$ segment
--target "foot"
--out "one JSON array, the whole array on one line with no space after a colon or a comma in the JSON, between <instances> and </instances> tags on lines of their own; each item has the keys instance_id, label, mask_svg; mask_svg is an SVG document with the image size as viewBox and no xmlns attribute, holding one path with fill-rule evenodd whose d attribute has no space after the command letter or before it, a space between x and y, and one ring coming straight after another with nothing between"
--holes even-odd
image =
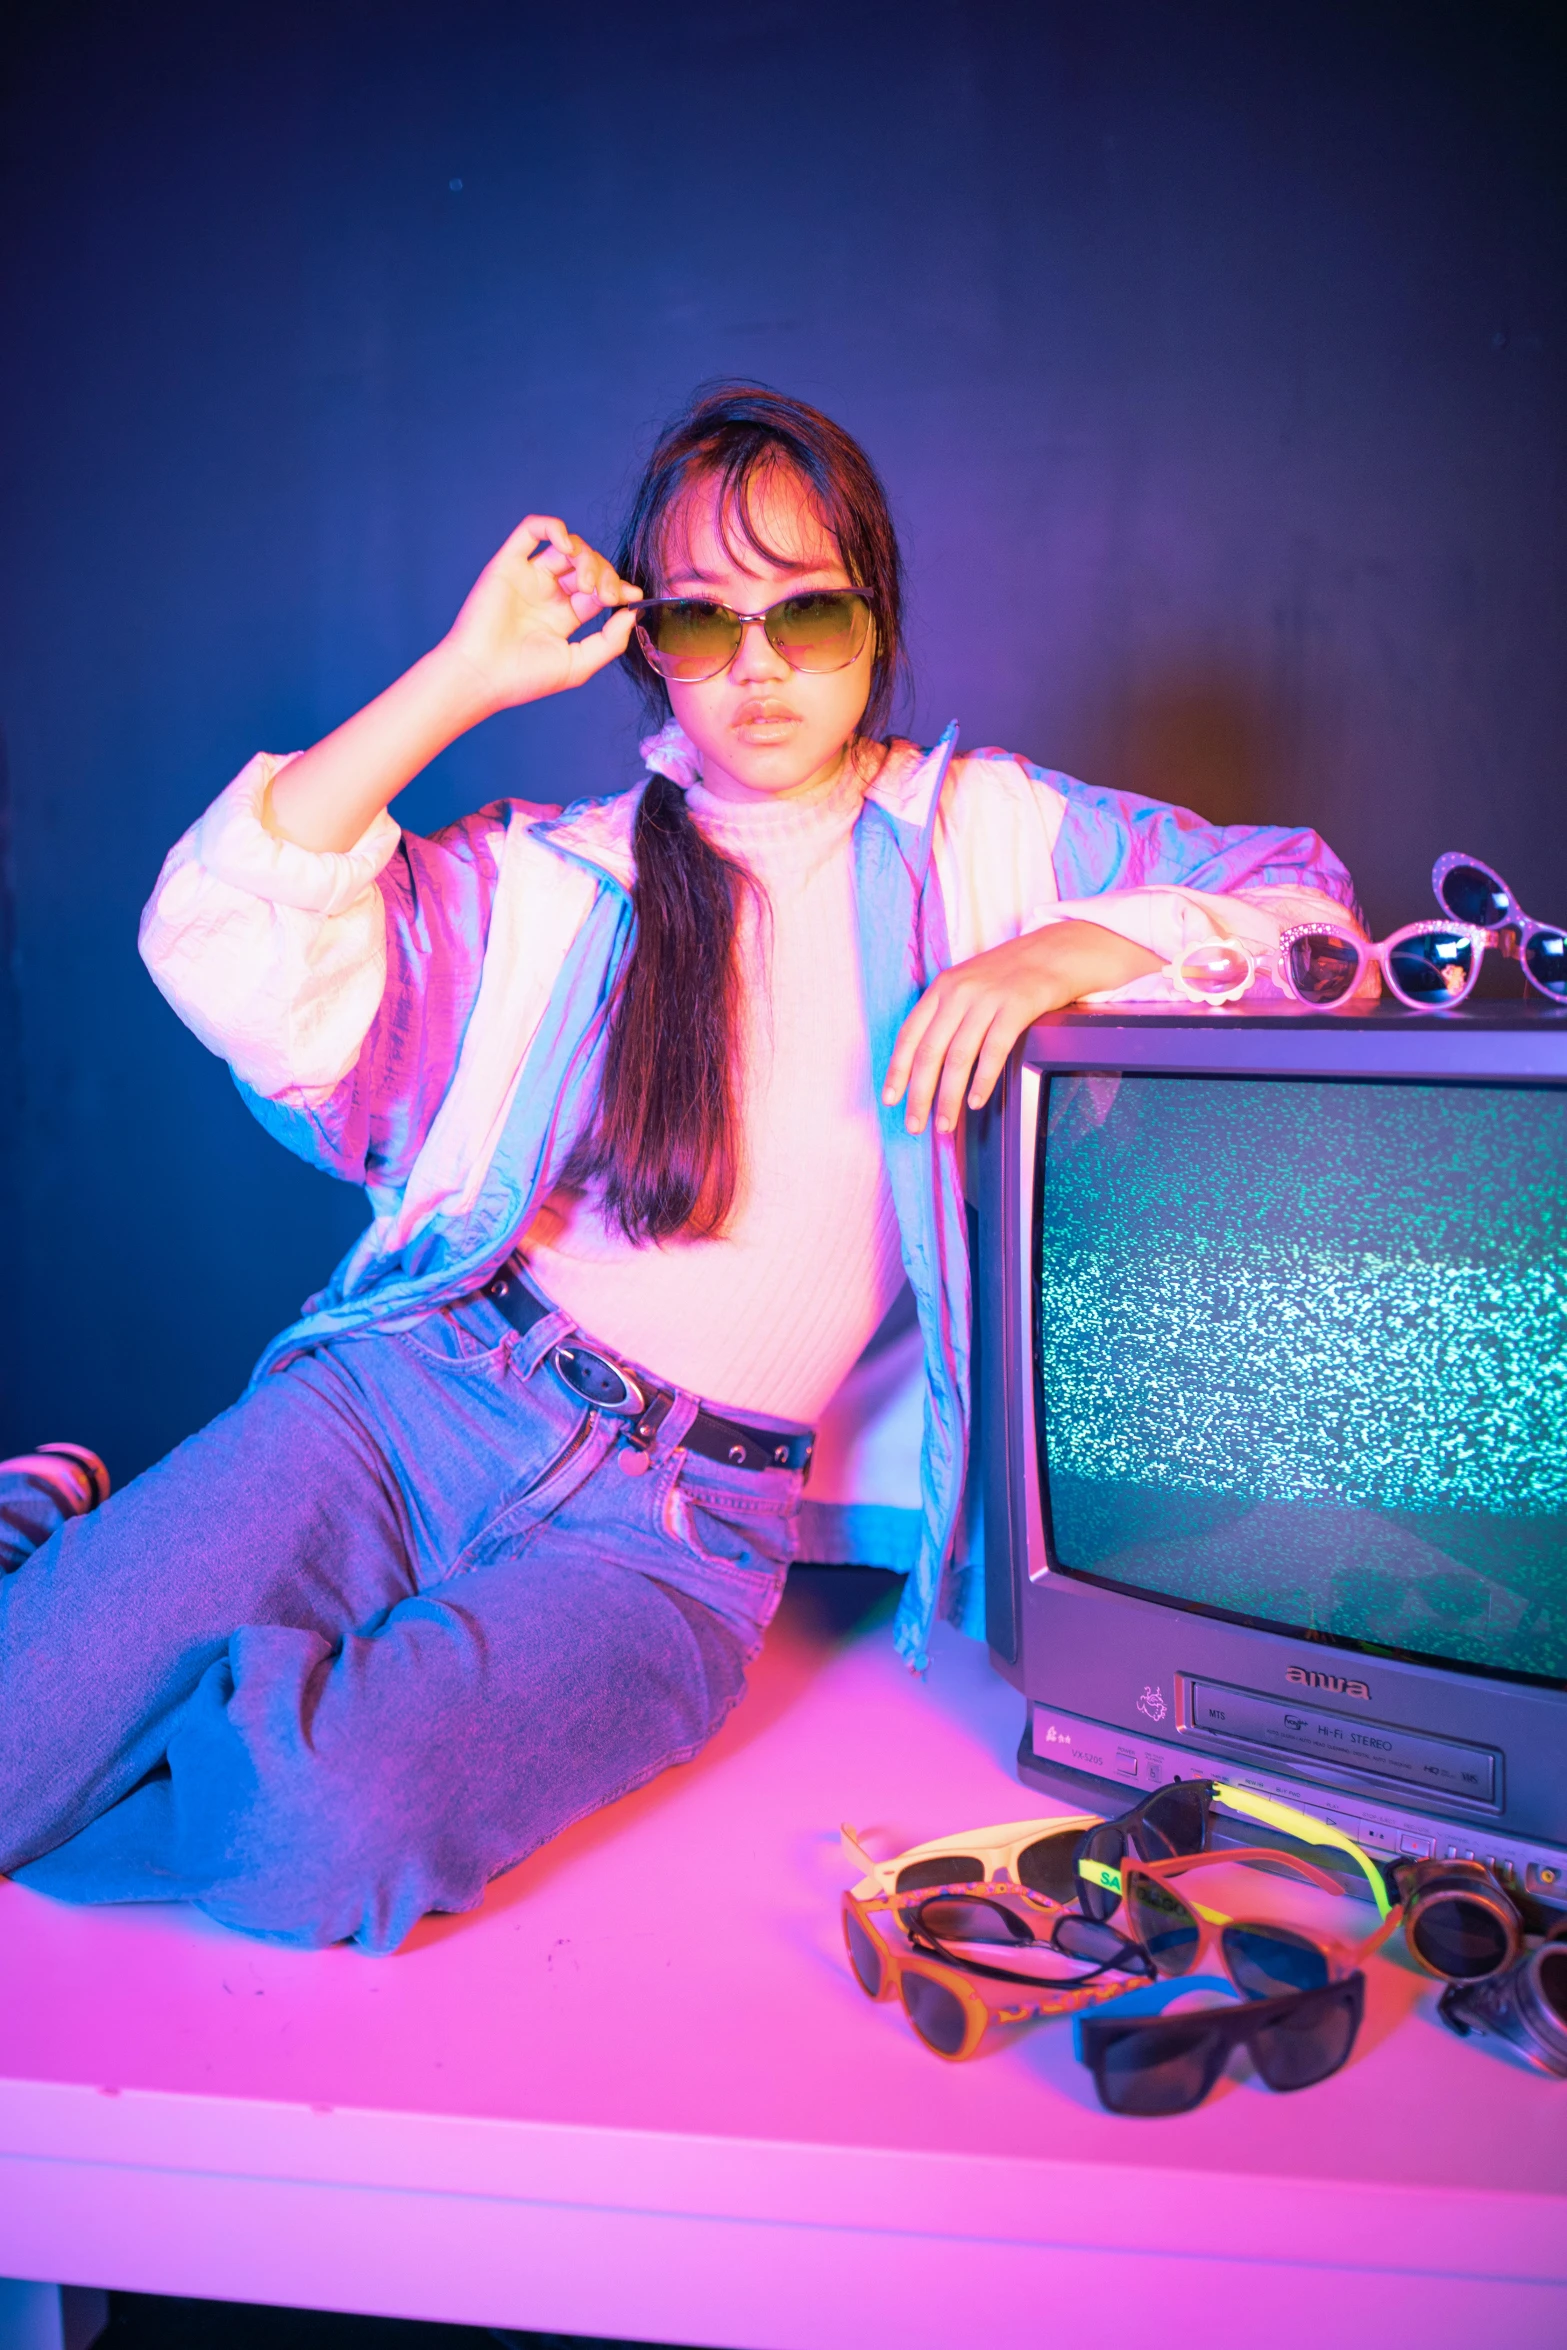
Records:
<instances>
[{"instance_id":1,"label":"foot","mask_svg":"<svg viewBox=\"0 0 1567 2350\"><path fill-rule=\"evenodd\" d=\"M107 1499L112 1486L104 1462L86 1447L65 1441L42 1444L33 1452L0 1460L0 1475L19 1474L47 1486L66 1516L85 1515Z\"/></svg>"}]
</instances>

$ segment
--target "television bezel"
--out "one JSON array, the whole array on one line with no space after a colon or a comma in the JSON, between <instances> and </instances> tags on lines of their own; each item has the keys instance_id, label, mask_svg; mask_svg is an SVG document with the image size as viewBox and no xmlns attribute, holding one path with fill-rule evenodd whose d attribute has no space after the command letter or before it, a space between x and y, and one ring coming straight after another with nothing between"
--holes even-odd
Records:
<instances>
[{"instance_id":1,"label":"television bezel","mask_svg":"<svg viewBox=\"0 0 1567 2350\"><path fill-rule=\"evenodd\" d=\"M1074 1008L1037 1022L1013 1053L1004 1102L1003 1261L1010 1273L1003 1342L1018 1457L1005 1474L1014 1550L1024 1582L1038 1584L1052 1577L1126 1601L1214 1621L1281 1642L1300 1642L1348 1656L1372 1655L1417 1671L1472 1676L1496 1685L1560 1694L1567 1681L1337 1637L1148 1590L1058 1562L1042 1505L1047 1473L1041 1451L1037 1344L1039 1192L1044 1167L1038 1145L1042 1093L1048 1077L1086 1070L1128 1075L1374 1083L1418 1082L1567 1091L1567 1012L1510 1004L1436 1015L1407 1013L1385 1004L1368 1013L1250 1015L1223 1008L1137 1012L1128 1007ZM1004 1611L998 1575L987 1573L987 1593L1001 1638L990 1641L1004 1663L1017 1664L1020 1603L1009 1559Z\"/></svg>"}]
</instances>

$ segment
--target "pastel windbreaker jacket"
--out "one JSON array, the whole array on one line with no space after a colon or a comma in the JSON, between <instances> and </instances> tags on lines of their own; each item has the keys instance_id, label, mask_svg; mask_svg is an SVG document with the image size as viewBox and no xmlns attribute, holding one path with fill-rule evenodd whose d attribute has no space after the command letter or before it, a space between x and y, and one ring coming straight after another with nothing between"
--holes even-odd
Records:
<instances>
[{"instance_id":1,"label":"pastel windbreaker jacket","mask_svg":"<svg viewBox=\"0 0 1567 2350\"><path fill-rule=\"evenodd\" d=\"M504 1260L557 1179L595 1095L612 988L633 934L631 837L638 789L557 809L501 801L425 840L381 814L347 853L308 852L268 829L265 796L283 760L258 755L169 854L142 922L141 950L158 986L196 1036L227 1060L256 1117L300 1157L368 1190L372 1220L326 1286L263 1355L256 1378L329 1335L409 1322L481 1285ZM874 1069L885 1069L902 1018L941 969L1061 918L1084 916L1171 960L1188 944L1224 932L1266 949L1290 921L1342 916L1354 904L1348 873L1311 831L1214 827L1187 811L1085 785L994 749L958 757L952 727L930 751L897 745L869 794L854 833L861 953ZM895 1634L901 1655L921 1669L937 1604L966 1630L982 1631L982 1578L958 1538L968 1427L969 1281L955 1138L907 1134L898 1108L883 1112L882 1135L914 1313L892 1316L827 1412L802 1523L803 1555L899 1567L909 1573ZM642 747L649 766L685 785L695 772L691 746L673 725ZM1163 973L1115 991L1113 1001L1169 999Z\"/></svg>"}]
</instances>

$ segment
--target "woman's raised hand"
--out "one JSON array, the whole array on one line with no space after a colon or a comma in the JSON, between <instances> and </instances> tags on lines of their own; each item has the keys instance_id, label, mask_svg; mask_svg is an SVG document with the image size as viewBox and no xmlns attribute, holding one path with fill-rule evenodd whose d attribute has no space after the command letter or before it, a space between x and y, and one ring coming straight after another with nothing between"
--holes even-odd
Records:
<instances>
[{"instance_id":1,"label":"woman's raised hand","mask_svg":"<svg viewBox=\"0 0 1567 2350\"><path fill-rule=\"evenodd\" d=\"M492 713L581 684L626 650L639 591L620 580L611 565L555 517L529 515L486 566L445 638L384 692L276 775L268 795L266 819L274 831L308 850L346 852L360 840L371 821L417 773L452 742ZM574 630L607 611L604 628L579 644L569 642Z\"/></svg>"},{"instance_id":2,"label":"woman's raised hand","mask_svg":"<svg viewBox=\"0 0 1567 2350\"><path fill-rule=\"evenodd\" d=\"M460 659L478 678L486 708L498 711L580 685L626 651L641 591L620 580L612 565L555 516L530 515L518 526L478 577L440 651ZM573 632L605 611L611 615L601 630L578 643L570 642Z\"/></svg>"}]
</instances>

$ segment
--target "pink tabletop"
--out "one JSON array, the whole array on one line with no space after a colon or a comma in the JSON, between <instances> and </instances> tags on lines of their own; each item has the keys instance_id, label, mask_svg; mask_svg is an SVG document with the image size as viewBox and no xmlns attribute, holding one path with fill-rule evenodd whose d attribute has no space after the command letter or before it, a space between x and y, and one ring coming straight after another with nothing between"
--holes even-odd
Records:
<instances>
[{"instance_id":1,"label":"pink tabletop","mask_svg":"<svg viewBox=\"0 0 1567 2350\"><path fill-rule=\"evenodd\" d=\"M1367 2022L1353 2060L1337 2078L1291 2098L1233 2079L1190 2117L1138 2123L1103 2114L1062 2022L995 2031L976 2062L946 2065L921 2048L897 2007L869 2004L849 1977L838 1933L839 1821L849 1817L887 1852L926 1835L1051 1809L1014 1778L1022 1705L974 1645L944 1634L922 1686L892 1656L885 1606L846 1630L832 1618L862 1579L797 1578L743 1705L704 1757L575 1829L493 1886L479 1913L425 1922L395 1957L279 1949L233 1935L181 1906L78 1912L0 1883L0 2157L33 2185L0 2206L0 2273L68 2276L62 2244L81 2246L78 2280L473 2316L471 2296L417 2281L431 2266L389 2250L386 2292L366 2298L362 2267L331 2268L330 2229L294 2260L269 2204L272 2267L232 2216L206 2241L192 2202L178 2249L159 2241L177 2179L235 2181L389 2196L438 2196L822 2228L1222 2259L1234 2256L1507 2279L1555 2294L1567 2279L1567 2089L1449 2036L1434 2019L1433 1987L1396 1956L1371 1962ZM574 2313L546 2291L527 2321L630 2331L622 2299L587 2288ZM677 2297L655 2304L687 2339L742 2340L733 2312L686 2310ZM743 2339L793 2341L782 2317ZM1350 1933L1369 1928L1370 1910L1344 1903ZM802 2341L837 2337L802 2318Z\"/></svg>"}]
</instances>

